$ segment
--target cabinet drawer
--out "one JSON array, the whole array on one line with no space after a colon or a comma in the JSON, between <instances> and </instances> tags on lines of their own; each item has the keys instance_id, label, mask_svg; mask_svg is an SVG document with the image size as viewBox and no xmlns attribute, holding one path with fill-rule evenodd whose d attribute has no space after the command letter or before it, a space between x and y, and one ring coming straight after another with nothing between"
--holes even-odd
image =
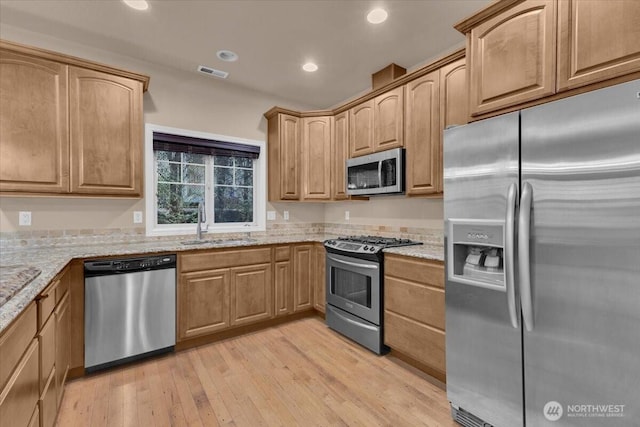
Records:
<instances>
[{"instance_id":1,"label":"cabinet drawer","mask_svg":"<svg viewBox=\"0 0 640 427\"><path fill-rule=\"evenodd\" d=\"M403 256L395 256L388 253L385 257L385 276L390 276L444 289L444 267L443 263L436 261L431 261Z\"/></svg>"},{"instance_id":2,"label":"cabinet drawer","mask_svg":"<svg viewBox=\"0 0 640 427\"><path fill-rule=\"evenodd\" d=\"M290 246L283 246L279 247L275 247L274 250L274 254L275 260L276 262L281 261L286 261L290 259L290 253L291 251Z\"/></svg>"},{"instance_id":3,"label":"cabinet drawer","mask_svg":"<svg viewBox=\"0 0 640 427\"><path fill-rule=\"evenodd\" d=\"M224 268L229 267L256 264L267 263L271 262L271 248L258 248L254 249L233 250L215 251L206 251L188 254L180 256L180 271L184 272Z\"/></svg>"},{"instance_id":4,"label":"cabinet drawer","mask_svg":"<svg viewBox=\"0 0 640 427\"><path fill-rule=\"evenodd\" d=\"M56 333L56 317L51 315L45 324L38 334L40 357L40 385L39 390L41 393L54 366L55 361L56 341L55 343Z\"/></svg>"},{"instance_id":5,"label":"cabinet drawer","mask_svg":"<svg viewBox=\"0 0 640 427\"><path fill-rule=\"evenodd\" d=\"M445 373L445 336L444 332L438 330L386 310L385 311L384 317L385 333L385 344L442 373Z\"/></svg>"},{"instance_id":6,"label":"cabinet drawer","mask_svg":"<svg viewBox=\"0 0 640 427\"><path fill-rule=\"evenodd\" d=\"M38 312L38 329L41 329L54 310L56 303L56 290L60 283L60 278L57 278L52 281L52 283L48 286L41 292L37 298Z\"/></svg>"},{"instance_id":7,"label":"cabinet drawer","mask_svg":"<svg viewBox=\"0 0 640 427\"><path fill-rule=\"evenodd\" d=\"M25 354L19 363L15 371L0 394L0 427L23 426L28 424L34 411L34 407L37 405L39 393L39 380L38 341L33 338Z\"/></svg>"},{"instance_id":8,"label":"cabinet drawer","mask_svg":"<svg viewBox=\"0 0 640 427\"><path fill-rule=\"evenodd\" d=\"M444 290L437 288L429 287L424 285L390 277L385 277L385 309L419 322L424 323L442 330L445 328L445 305Z\"/></svg>"},{"instance_id":9,"label":"cabinet drawer","mask_svg":"<svg viewBox=\"0 0 640 427\"><path fill-rule=\"evenodd\" d=\"M36 335L37 329L37 313L36 304L32 302L25 310L6 331L0 338L0 388L4 386L27 348Z\"/></svg>"},{"instance_id":10,"label":"cabinet drawer","mask_svg":"<svg viewBox=\"0 0 640 427\"><path fill-rule=\"evenodd\" d=\"M70 287L70 274L67 274L69 269L67 268L63 269L62 273L60 273L59 278L59 283L55 290L55 299L57 305L66 294Z\"/></svg>"}]
</instances>

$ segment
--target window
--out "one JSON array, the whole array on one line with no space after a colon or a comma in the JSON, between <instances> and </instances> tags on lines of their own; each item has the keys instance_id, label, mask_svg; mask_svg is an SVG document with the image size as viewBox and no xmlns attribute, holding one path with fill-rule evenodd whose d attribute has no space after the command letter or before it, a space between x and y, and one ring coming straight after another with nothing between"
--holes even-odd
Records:
<instances>
[{"instance_id":1,"label":"window","mask_svg":"<svg viewBox=\"0 0 640 427\"><path fill-rule=\"evenodd\" d=\"M198 205L204 202L208 232L262 231L264 227L266 184L264 156L259 154L264 147L264 142L176 129L147 124L146 133L146 177L147 235L195 233Z\"/></svg>"}]
</instances>

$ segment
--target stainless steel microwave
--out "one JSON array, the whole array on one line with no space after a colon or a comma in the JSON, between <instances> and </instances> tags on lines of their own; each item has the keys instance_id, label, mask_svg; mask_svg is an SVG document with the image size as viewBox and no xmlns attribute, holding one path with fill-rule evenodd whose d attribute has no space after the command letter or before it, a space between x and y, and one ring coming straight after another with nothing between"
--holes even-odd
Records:
<instances>
[{"instance_id":1,"label":"stainless steel microwave","mask_svg":"<svg viewBox=\"0 0 640 427\"><path fill-rule=\"evenodd\" d=\"M399 194L404 192L404 174L405 156L404 149L400 148L393 149L346 160L347 195L369 195L392 194Z\"/></svg>"}]
</instances>

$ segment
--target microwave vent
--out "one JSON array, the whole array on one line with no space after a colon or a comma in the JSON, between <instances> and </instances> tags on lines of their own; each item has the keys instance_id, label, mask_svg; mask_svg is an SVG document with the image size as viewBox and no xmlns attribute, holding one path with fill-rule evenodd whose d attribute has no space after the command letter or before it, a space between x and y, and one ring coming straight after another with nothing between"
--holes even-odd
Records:
<instances>
[{"instance_id":1,"label":"microwave vent","mask_svg":"<svg viewBox=\"0 0 640 427\"><path fill-rule=\"evenodd\" d=\"M227 72L211 68L206 66L200 65L196 70L202 73L220 78L225 79L228 77L229 73Z\"/></svg>"}]
</instances>

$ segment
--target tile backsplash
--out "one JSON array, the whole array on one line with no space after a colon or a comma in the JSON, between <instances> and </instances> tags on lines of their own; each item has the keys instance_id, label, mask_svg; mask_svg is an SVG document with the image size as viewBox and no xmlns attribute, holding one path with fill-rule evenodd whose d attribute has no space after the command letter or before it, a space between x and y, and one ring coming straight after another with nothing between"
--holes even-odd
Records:
<instances>
[{"instance_id":1,"label":"tile backsplash","mask_svg":"<svg viewBox=\"0 0 640 427\"><path fill-rule=\"evenodd\" d=\"M415 227L343 223L297 222L299 223L270 223L265 232L235 233L220 233L204 235L208 239L218 239L270 236L283 236L317 234L325 234L329 236L350 235L375 235L385 237L392 237L405 238L421 241L428 244L443 245L443 230ZM22 247L32 247L82 245L94 244L98 242L107 244L112 243L130 243L161 240L175 240L179 238L188 238L188 236L160 236L152 237L146 236L144 227L136 228L116 228L18 231L6 232L0 232L0 249L6 249Z\"/></svg>"}]
</instances>

